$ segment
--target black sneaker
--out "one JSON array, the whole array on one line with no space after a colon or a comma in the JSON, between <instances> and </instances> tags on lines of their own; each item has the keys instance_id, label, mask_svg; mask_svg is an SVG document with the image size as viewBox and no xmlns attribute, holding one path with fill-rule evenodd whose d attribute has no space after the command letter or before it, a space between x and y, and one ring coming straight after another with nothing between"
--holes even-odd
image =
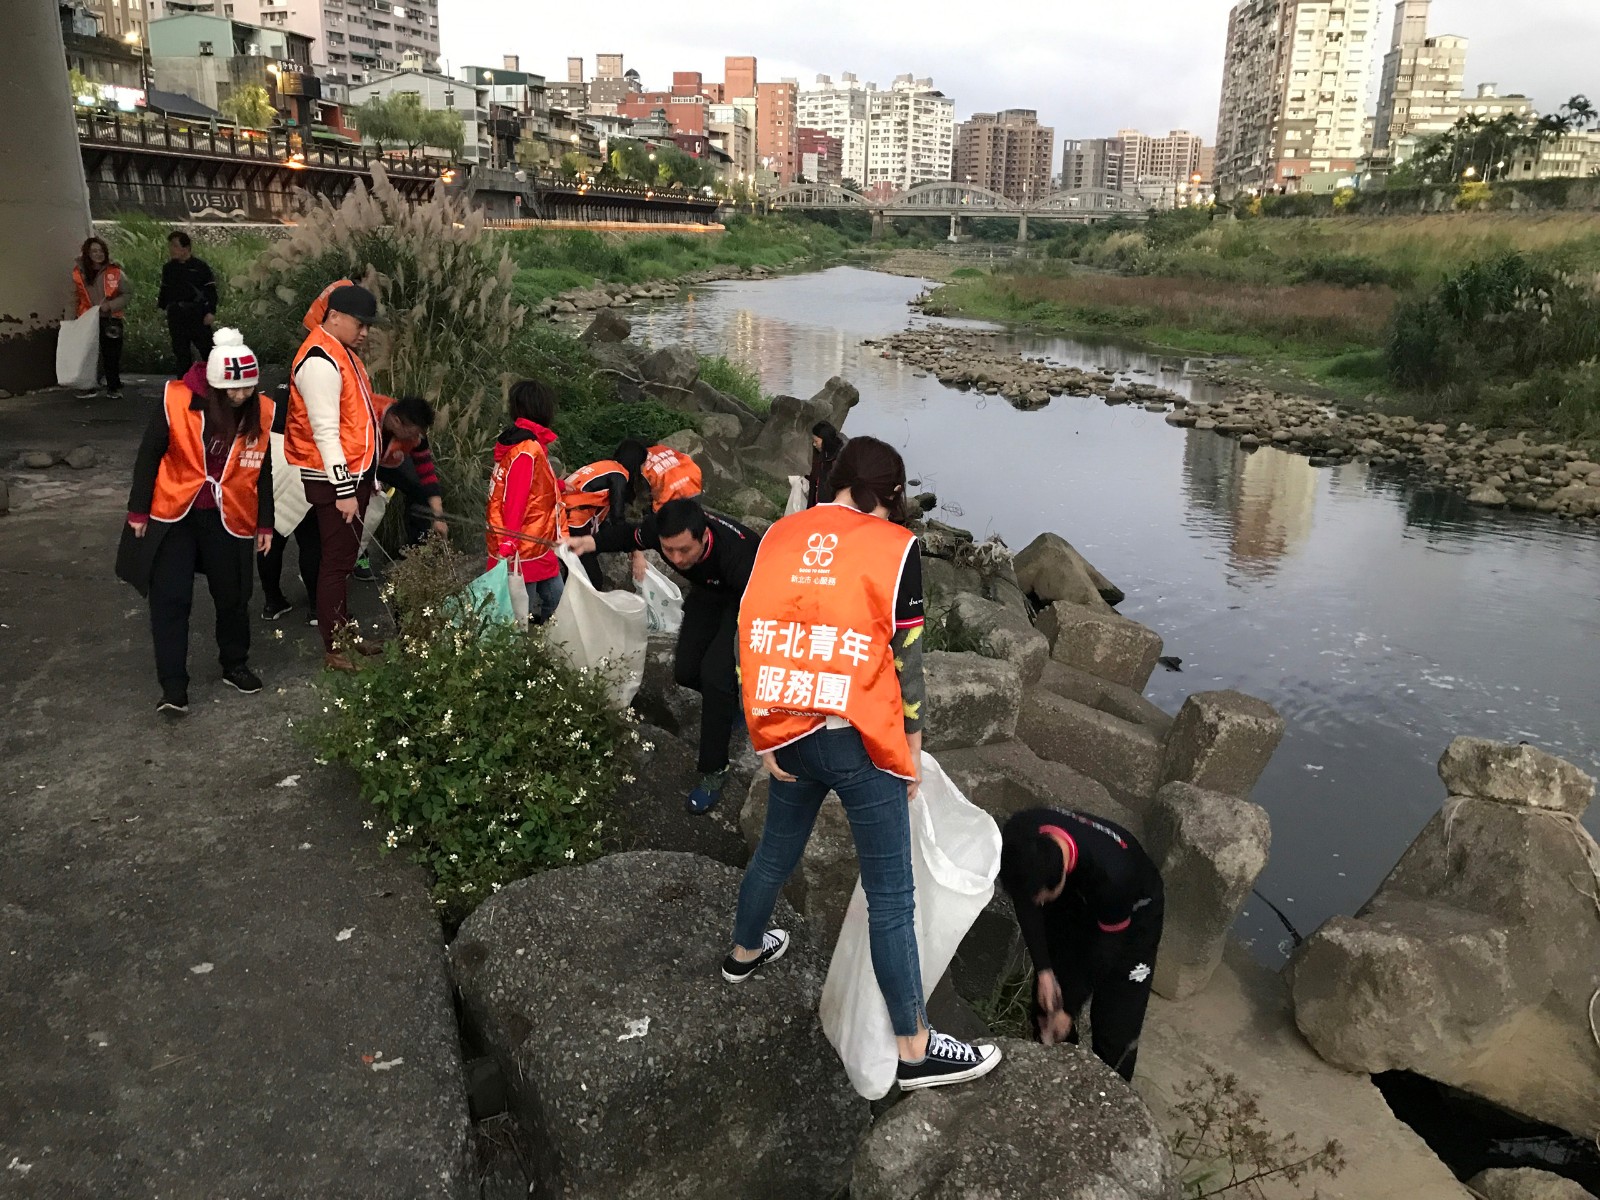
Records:
<instances>
[{"instance_id":1,"label":"black sneaker","mask_svg":"<svg viewBox=\"0 0 1600 1200\"><path fill-rule=\"evenodd\" d=\"M180 717L189 714L189 707L186 693L168 693L163 696L156 709L157 713L163 715L171 717Z\"/></svg>"},{"instance_id":2,"label":"black sneaker","mask_svg":"<svg viewBox=\"0 0 1600 1200\"><path fill-rule=\"evenodd\" d=\"M358 558L352 574L357 581L369 582L375 581L376 577L368 555L363 555Z\"/></svg>"},{"instance_id":3,"label":"black sneaker","mask_svg":"<svg viewBox=\"0 0 1600 1200\"><path fill-rule=\"evenodd\" d=\"M966 1043L930 1029L926 1055L922 1061L913 1064L901 1059L898 1066L897 1079L902 1091L956 1084L981 1077L996 1067L1001 1059L1001 1052L998 1046Z\"/></svg>"},{"instance_id":4,"label":"black sneaker","mask_svg":"<svg viewBox=\"0 0 1600 1200\"><path fill-rule=\"evenodd\" d=\"M748 978L760 967L781 959L789 948L790 938L786 930L774 929L765 932L761 953L754 959L747 962L741 961L730 954L724 960L721 973L726 982L738 984Z\"/></svg>"},{"instance_id":5,"label":"black sneaker","mask_svg":"<svg viewBox=\"0 0 1600 1200\"><path fill-rule=\"evenodd\" d=\"M273 621L293 610L293 606L286 599L268 599L265 603L261 615L264 620Z\"/></svg>"},{"instance_id":6,"label":"black sneaker","mask_svg":"<svg viewBox=\"0 0 1600 1200\"><path fill-rule=\"evenodd\" d=\"M263 689L263 682L247 667L237 667L225 672L223 678L225 682L240 692L246 694L253 694L259 692Z\"/></svg>"}]
</instances>

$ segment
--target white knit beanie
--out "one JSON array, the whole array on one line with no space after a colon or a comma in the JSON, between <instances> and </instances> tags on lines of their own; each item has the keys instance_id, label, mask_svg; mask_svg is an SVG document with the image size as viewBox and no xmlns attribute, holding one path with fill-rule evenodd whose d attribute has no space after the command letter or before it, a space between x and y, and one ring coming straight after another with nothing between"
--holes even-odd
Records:
<instances>
[{"instance_id":1,"label":"white knit beanie","mask_svg":"<svg viewBox=\"0 0 1600 1200\"><path fill-rule=\"evenodd\" d=\"M246 345L239 330L232 328L216 329L213 339L214 346L207 361L206 377L211 388L228 389L259 386L260 372L257 358Z\"/></svg>"}]
</instances>

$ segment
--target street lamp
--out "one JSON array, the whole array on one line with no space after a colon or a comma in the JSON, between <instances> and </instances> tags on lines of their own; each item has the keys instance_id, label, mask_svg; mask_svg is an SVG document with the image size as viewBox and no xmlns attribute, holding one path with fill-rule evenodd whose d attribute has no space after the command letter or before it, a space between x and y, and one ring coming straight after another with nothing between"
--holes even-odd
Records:
<instances>
[{"instance_id":1,"label":"street lamp","mask_svg":"<svg viewBox=\"0 0 1600 1200\"><path fill-rule=\"evenodd\" d=\"M124 36L124 42L136 48L139 56L141 90L146 93L146 104L148 104L149 79L147 58L141 40L140 34L136 30L127 32Z\"/></svg>"}]
</instances>

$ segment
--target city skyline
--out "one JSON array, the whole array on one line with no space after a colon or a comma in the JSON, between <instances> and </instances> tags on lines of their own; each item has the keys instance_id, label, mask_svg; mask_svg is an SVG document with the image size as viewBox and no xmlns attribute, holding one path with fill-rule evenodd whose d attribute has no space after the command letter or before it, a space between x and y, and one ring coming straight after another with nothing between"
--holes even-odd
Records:
<instances>
[{"instance_id":1,"label":"city skyline","mask_svg":"<svg viewBox=\"0 0 1600 1200\"><path fill-rule=\"evenodd\" d=\"M591 75L596 53L621 50L649 87L667 86L674 70L697 70L717 79L725 55L755 55L763 82L793 76L804 90L818 75L849 72L884 85L900 74L932 76L940 90L955 100L958 121L978 112L1029 107L1062 138L1112 136L1121 128L1194 130L1210 144L1215 138L1229 0L1151 0L1134 21L1124 9L1044 10L1013 0L983 6L985 25L975 28L971 10L943 0L915 6L898 2L867 9L837 0L819 0L805 10L803 21L751 7L720 11L717 22L686 26L672 9L621 0L599 21L590 9L508 8L485 0L446 0L441 6L442 53L452 66L519 53L526 69L563 79L568 55L582 55ZM1465 85L1492 80L1504 91L1524 92L1545 112L1578 92L1600 92L1600 71L1593 66L1592 48L1600 42L1600 11L1587 0L1542 0L1536 22L1491 0L1433 0L1430 30L1471 39ZM1393 0L1376 0L1381 12L1376 34L1379 57L1389 44ZM1377 72L1364 99L1368 113L1376 106Z\"/></svg>"}]
</instances>

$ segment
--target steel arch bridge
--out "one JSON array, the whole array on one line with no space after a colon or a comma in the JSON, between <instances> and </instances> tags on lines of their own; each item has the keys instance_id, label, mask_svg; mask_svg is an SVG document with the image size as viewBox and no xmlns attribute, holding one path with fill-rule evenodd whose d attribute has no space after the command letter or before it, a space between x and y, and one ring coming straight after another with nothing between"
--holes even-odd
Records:
<instances>
[{"instance_id":1,"label":"steel arch bridge","mask_svg":"<svg viewBox=\"0 0 1600 1200\"><path fill-rule=\"evenodd\" d=\"M1146 200L1131 193L1099 188L1064 190L1022 205L987 188L952 181L924 183L880 201L838 185L800 184L777 191L767 200L771 209L826 210L850 210L870 212L876 225L887 216L948 216L956 220L969 216L1017 217L1024 231L1027 219L1094 221L1117 217L1143 219L1149 206Z\"/></svg>"}]
</instances>

